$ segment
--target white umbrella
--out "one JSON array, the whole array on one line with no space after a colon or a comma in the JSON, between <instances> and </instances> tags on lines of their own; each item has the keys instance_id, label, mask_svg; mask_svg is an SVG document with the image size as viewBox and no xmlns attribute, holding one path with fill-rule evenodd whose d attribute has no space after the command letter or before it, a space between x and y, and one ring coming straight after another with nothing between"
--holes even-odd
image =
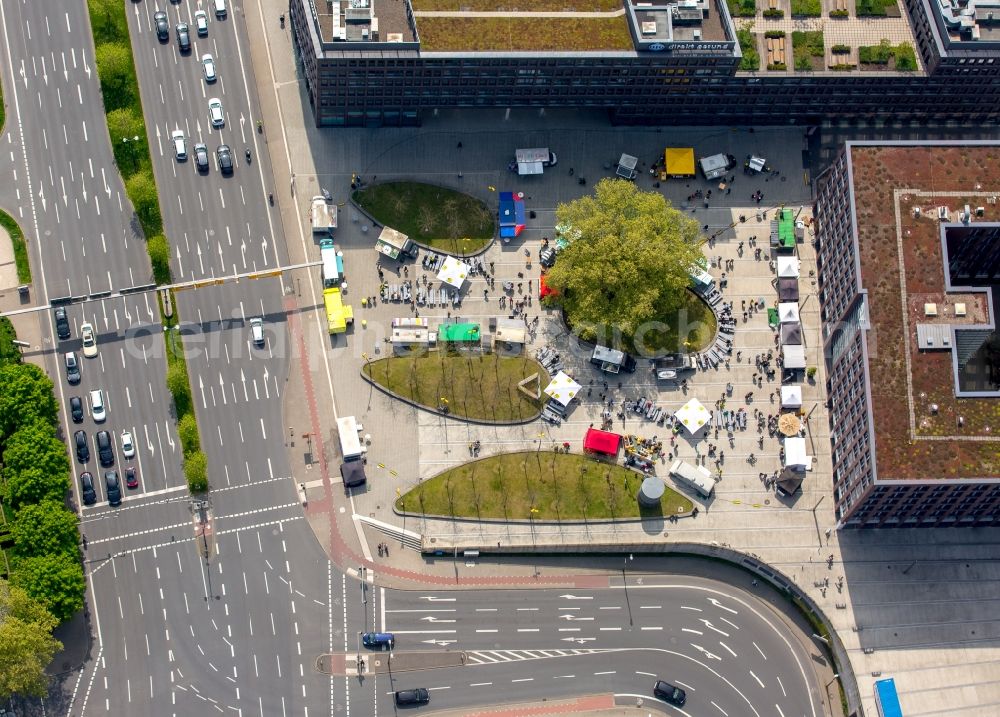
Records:
<instances>
[{"instance_id":1,"label":"white umbrella","mask_svg":"<svg viewBox=\"0 0 1000 717\"><path fill-rule=\"evenodd\" d=\"M465 280L469 273L470 266L451 256L447 256L437 276L438 280L448 284L456 288L461 288Z\"/></svg>"},{"instance_id":2,"label":"white umbrella","mask_svg":"<svg viewBox=\"0 0 1000 717\"><path fill-rule=\"evenodd\" d=\"M693 434L699 430L710 420L711 416L710 412L704 407L698 399L692 398L676 412L675 417Z\"/></svg>"},{"instance_id":3,"label":"white umbrella","mask_svg":"<svg viewBox=\"0 0 1000 717\"><path fill-rule=\"evenodd\" d=\"M543 391L554 400L564 406L568 405L581 389L581 385L563 371L560 371L552 380L548 386Z\"/></svg>"},{"instance_id":4,"label":"white umbrella","mask_svg":"<svg viewBox=\"0 0 1000 717\"><path fill-rule=\"evenodd\" d=\"M797 302L781 302L778 306L779 321L782 323L799 322L799 308Z\"/></svg>"}]
</instances>

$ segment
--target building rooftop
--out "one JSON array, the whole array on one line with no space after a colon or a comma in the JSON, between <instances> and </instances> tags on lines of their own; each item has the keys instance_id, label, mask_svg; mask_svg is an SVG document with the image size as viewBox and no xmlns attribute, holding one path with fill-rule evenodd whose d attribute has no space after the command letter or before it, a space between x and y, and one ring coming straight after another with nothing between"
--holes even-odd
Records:
<instances>
[{"instance_id":1,"label":"building rooftop","mask_svg":"<svg viewBox=\"0 0 1000 717\"><path fill-rule=\"evenodd\" d=\"M629 0L627 7L619 0L484 0L411 0L422 50L433 52L533 51L544 52L601 51L634 51L646 45L666 45L670 43L721 42L729 40L720 15L711 0ZM630 30L632 23L639 41L638 48Z\"/></svg>"},{"instance_id":2,"label":"building rooftop","mask_svg":"<svg viewBox=\"0 0 1000 717\"><path fill-rule=\"evenodd\" d=\"M408 11L406 2L402 0L311 0L316 16L321 39L326 43L367 43L371 42L388 43L414 43L416 38L407 15Z\"/></svg>"},{"instance_id":3,"label":"building rooftop","mask_svg":"<svg viewBox=\"0 0 1000 717\"><path fill-rule=\"evenodd\" d=\"M1000 144L872 146L854 143L848 147L862 287L867 291L869 374L878 477L882 480L1000 477L1000 343L996 332L1000 285ZM921 350L919 340L934 344Z\"/></svg>"},{"instance_id":4,"label":"building rooftop","mask_svg":"<svg viewBox=\"0 0 1000 717\"><path fill-rule=\"evenodd\" d=\"M950 41L955 42L1000 41L1000 0L930 0L931 6L937 10Z\"/></svg>"}]
</instances>

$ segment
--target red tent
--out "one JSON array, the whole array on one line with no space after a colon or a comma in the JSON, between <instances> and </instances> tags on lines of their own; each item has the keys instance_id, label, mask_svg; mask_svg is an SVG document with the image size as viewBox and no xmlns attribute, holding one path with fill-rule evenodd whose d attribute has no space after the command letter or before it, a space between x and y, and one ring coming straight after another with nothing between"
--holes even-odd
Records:
<instances>
[{"instance_id":1,"label":"red tent","mask_svg":"<svg viewBox=\"0 0 1000 717\"><path fill-rule=\"evenodd\" d=\"M539 282L539 298L543 300L546 296L553 295L558 295L558 292L554 289L547 286L546 278L545 275L541 275Z\"/></svg>"},{"instance_id":2,"label":"red tent","mask_svg":"<svg viewBox=\"0 0 1000 717\"><path fill-rule=\"evenodd\" d=\"M611 456L617 456L622 439L621 435L592 428L590 428L586 433L583 446L585 452L599 453Z\"/></svg>"}]
</instances>

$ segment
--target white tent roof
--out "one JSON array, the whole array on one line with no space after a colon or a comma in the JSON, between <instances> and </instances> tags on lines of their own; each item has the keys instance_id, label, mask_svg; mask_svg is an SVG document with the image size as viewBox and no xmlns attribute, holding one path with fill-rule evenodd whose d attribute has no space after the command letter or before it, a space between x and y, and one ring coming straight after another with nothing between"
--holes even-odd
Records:
<instances>
[{"instance_id":1,"label":"white tent roof","mask_svg":"<svg viewBox=\"0 0 1000 717\"><path fill-rule=\"evenodd\" d=\"M460 289L469 273L470 266L451 256L447 256L437 276L438 280L448 284Z\"/></svg>"},{"instance_id":2,"label":"white tent roof","mask_svg":"<svg viewBox=\"0 0 1000 717\"><path fill-rule=\"evenodd\" d=\"M562 405L567 406L581 389L581 385L563 371L560 371L552 380L548 386L544 389L544 393Z\"/></svg>"},{"instance_id":3,"label":"white tent roof","mask_svg":"<svg viewBox=\"0 0 1000 717\"><path fill-rule=\"evenodd\" d=\"M787 369L800 369L806 367L804 345L790 345L786 344L782 345L783 367Z\"/></svg>"},{"instance_id":4,"label":"white tent roof","mask_svg":"<svg viewBox=\"0 0 1000 717\"><path fill-rule=\"evenodd\" d=\"M795 385L793 386L781 386L781 405L783 408L794 407L802 407L802 394L800 386Z\"/></svg>"},{"instance_id":5,"label":"white tent roof","mask_svg":"<svg viewBox=\"0 0 1000 717\"><path fill-rule=\"evenodd\" d=\"M797 302L783 302L778 304L779 323L784 323L799 322L799 308Z\"/></svg>"},{"instance_id":6,"label":"white tent roof","mask_svg":"<svg viewBox=\"0 0 1000 717\"><path fill-rule=\"evenodd\" d=\"M784 440L785 459L784 464L787 467L799 467L804 468L810 464L810 459L806 454L806 450L805 439L801 437L791 437Z\"/></svg>"},{"instance_id":7,"label":"white tent roof","mask_svg":"<svg viewBox=\"0 0 1000 717\"><path fill-rule=\"evenodd\" d=\"M699 430L710 420L711 416L710 412L704 407L698 399L692 398L676 412L675 417L693 434Z\"/></svg>"},{"instance_id":8,"label":"white tent roof","mask_svg":"<svg viewBox=\"0 0 1000 717\"><path fill-rule=\"evenodd\" d=\"M800 274L800 263L798 258L793 256L783 256L779 255L777 258L777 273L778 277L787 278L798 278Z\"/></svg>"}]
</instances>

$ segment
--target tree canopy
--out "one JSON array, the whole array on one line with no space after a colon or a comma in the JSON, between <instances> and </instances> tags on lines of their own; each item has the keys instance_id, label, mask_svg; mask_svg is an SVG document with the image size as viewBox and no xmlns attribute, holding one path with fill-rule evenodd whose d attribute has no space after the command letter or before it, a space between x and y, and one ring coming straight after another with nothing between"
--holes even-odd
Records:
<instances>
[{"instance_id":1,"label":"tree canopy","mask_svg":"<svg viewBox=\"0 0 1000 717\"><path fill-rule=\"evenodd\" d=\"M8 438L3 450L3 475L6 498L15 509L27 503L33 503L51 497L61 500L69 488L68 477L70 466L64 445L56 436L52 427L39 418L32 422L21 426Z\"/></svg>"},{"instance_id":2,"label":"tree canopy","mask_svg":"<svg viewBox=\"0 0 1000 717\"><path fill-rule=\"evenodd\" d=\"M13 562L10 581L12 586L20 587L30 596L38 601L56 618L61 621L68 619L83 606L86 585L82 567L77 553L61 553L17 559Z\"/></svg>"},{"instance_id":3,"label":"tree canopy","mask_svg":"<svg viewBox=\"0 0 1000 717\"><path fill-rule=\"evenodd\" d=\"M0 440L5 440L21 425L41 419L55 426L58 411L58 404L54 395L52 382L38 366L28 363L0 365Z\"/></svg>"},{"instance_id":4,"label":"tree canopy","mask_svg":"<svg viewBox=\"0 0 1000 717\"><path fill-rule=\"evenodd\" d=\"M10 586L6 580L0 578L0 702L6 702L13 694L28 695L41 697L45 694L48 681L45 670L56 651L62 648L62 644L50 635L57 623L56 618L21 588Z\"/></svg>"},{"instance_id":5,"label":"tree canopy","mask_svg":"<svg viewBox=\"0 0 1000 717\"><path fill-rule=\"evenodd\" d=\"M76 514L66 509L61 502L51 499L46 499L41 502L24 506L19 509L11 525L11 530L14 540L14 551L17 555L26 557L58 553L75 553L79 536Z\"/></svg>"},{"instance_id":6,"label":"tree canopy","mask_svg":"<svg viewBox=\"0 0 1000 717\"><path fill-rule=\"evenodd\" d=\"M547 286L559 292L555 300L566 310L568 322L586 339L603 333L590 327L611 327L630 337L647 321L664 321L684 305L686 288L690 285L689 269L701 258L699 225L674 207L658 192L641 192L634 183L618 179L603 179L596 185L594 194L557 206L557 223L567 226L569 243L545 277Z\"/></svg>"}]
</instances>

